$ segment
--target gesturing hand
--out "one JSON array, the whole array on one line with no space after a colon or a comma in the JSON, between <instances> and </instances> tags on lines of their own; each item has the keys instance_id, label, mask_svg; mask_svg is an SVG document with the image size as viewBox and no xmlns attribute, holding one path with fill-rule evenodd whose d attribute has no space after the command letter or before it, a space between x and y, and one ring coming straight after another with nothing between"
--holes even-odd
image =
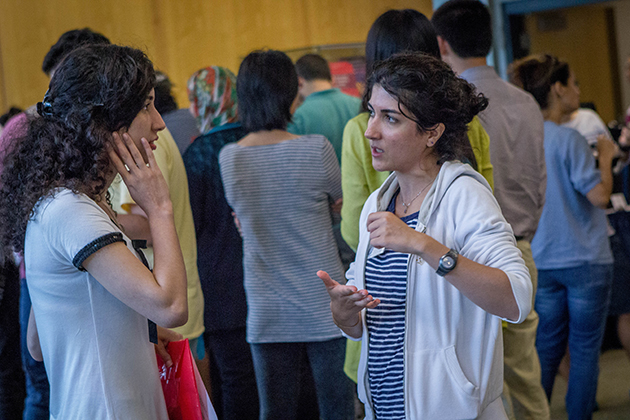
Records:
<instances>
[{"instance_id":1,"label":"gesturing hand","mask_svg":"<svg viewBox=\"0 0 630 420\"><path fill-rule=\"evenodd\" d=\"M327 272L319 270L316 274L325 284L331 300L331 309L334 319L338 326L343 327L353 327L357 325L357 314L364 308L374 308L380 303L380 299L374 299L365 289L359 290L354 286L345 286L332 279Z\"/></svg>"},{"instance_id":2,"label":"gesturing hand","mask_svg":"<svg viewBox=\"0 0 630 420\"><path fill-rule=\"evenodd\" d=\"M367 224L367 229L370 234L370 245L376 248L386 248L393 251L411 254L417 253L417 243L422 240L422 234L411 228L397 216L390 212L376 212L368 215Z\"/></svg>"},{"instance_id":3,"label":"gesturing hand","mask_svg":"<svg viewBox=\"0 0 630 420\"><path fill-rule=\"evenodd\" d=\"M122 133L122 140L119 132L113 132L112 137L112 144L107 145L108 154L113 164L125 183L133 199L146 213L150 218L152 212L161 209L172 209L168 188L165 180L156 162L150 146L145 138L140 139L144 149L147 162L143 157L128 133Z\"/></svg>"}]
</instances>

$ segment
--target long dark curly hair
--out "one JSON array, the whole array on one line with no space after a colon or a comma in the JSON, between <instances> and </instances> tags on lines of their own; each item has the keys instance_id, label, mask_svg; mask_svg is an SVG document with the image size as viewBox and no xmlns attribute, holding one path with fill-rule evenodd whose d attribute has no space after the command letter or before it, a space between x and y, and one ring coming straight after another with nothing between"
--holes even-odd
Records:
<instances>
[{"instance_id":1,"label":"long dark curly hair","mask_svg":"<svg viewBox=\"0 0 630 420\"><path fill-rule=\"evenodd\" d=\"M3 258L8 250L22 251L27 224L34 213L34 207L40 199L52 193L55 188L66 187L77 193L83 193L97 201L101 200L113 173L105 145L111 138L112 132L128 127L143 107L155 83L155 73L151 62L143 52L132 48L113 45L89 45L71 52L60 64L51 80L43 102L38 104L38 116L29 117L28 131L25 137L12 139L0 181L0 242L3 246Z\"/></svg>"},{"instance_id":2,"label":"long dark curly hair","mask_svg":"<svg viewBox=\"0 0 630 420\"><path fill-rule=\"evenodd\" d=\"M377 63L368 80L363 100L363 106L367 108L367 104L370 99L374 85L379 85L398 101L400 113L416 123L419 130L423 132L433 129L440 123L444 124L445 130L433 148L438 158L438 164L453 160L460 160L476 168L476 160L467 135L468 125L477 114L487 107L488 99L476 91L473 85L456 76L447 63L432 56L421 53L402 53Z\"/></svg>"}]
</instances>

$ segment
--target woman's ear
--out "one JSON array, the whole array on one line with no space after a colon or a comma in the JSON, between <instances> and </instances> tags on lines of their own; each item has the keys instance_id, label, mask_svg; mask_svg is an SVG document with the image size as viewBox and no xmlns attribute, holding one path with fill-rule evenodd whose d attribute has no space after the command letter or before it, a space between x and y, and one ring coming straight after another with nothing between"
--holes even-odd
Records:
<instances>
[{"instance_id":1,"label":"woman's ear","mask_svg":"<svg viewBox=\"0 0 630 420\"><path fill-rule=\"evenodd\" d=\"M556 97L560 97L563 95L565 87L560 81L556 81L551 87L551 90L550 90Z\"/></svg>"},{"instance_id":2,"label":"woman's ear","mask_svg":"<svg viewBox=\"0 0 630 420\"><path fill-rule=\"evenodd\" d=\"M426 131L427 135L428 135L427 140L427 147L433 147L441 137L444 132L445 128L444 124L439 122L436 126L431 129Z\"/></svg>"}]
</instances>

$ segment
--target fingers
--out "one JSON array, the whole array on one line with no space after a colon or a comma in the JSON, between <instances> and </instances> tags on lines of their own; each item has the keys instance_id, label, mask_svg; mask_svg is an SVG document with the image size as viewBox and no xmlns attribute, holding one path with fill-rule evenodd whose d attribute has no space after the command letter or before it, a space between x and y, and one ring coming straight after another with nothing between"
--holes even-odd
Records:
<instances>
[{"instance_id":1,"label":"fingers","mask_svg":"<svg viewBox=\"0 0 630 420\"><path fill-rule=\"evenodd\" d=\"M106 143L105 146L111 161L117 171L122 174L124 170L126 172L127 170L121 158L117 152L114 148L115 146L110 143ZM114 132L112 142L120 141L117 133Z\"/></svg>"},{"instance_id":2,"label":"fingers","mask_svg":"<svg viewBox=\"0 0 630 420\"><path fill-rule=\"evenodd\" d=\"M133 159L133 167L147 166L141 154L136 145L131 137L128 133L123 133L122 136L125 145L129 151ZM132 170L132 166L128 165ZM141 141L144 140L146 139L141 139Z\"/></svg>"},{"instance_id":3,"label":"fingers","mask_svg":"<svg viewBox=\"0 0 630 420\"><path fill-rule=\"evenodd\" d=\"M339 283L332 279L327 272L321 270L316 273L319 278L324 282L325 286L329 289L339 286Z\"/></svg>"},{"instance_id":4,"label":"fingers","mask_svg":"<svg viewBox=\"0 0 630 420\"><path fill-rule=\"evenodd\" d=\"M154 345L157 352L164 362L165 366L170 368L173 364L172 359L166 348L166 347L165 343L160 340L158 340L158 344Z\"/></svg>"},{"instance_id":5,"label":"fingers","mask_svg":"<svg viewBox=\"0 0 630 420\"><path fill-rule=\"evenodd\" d=\"M147 156L147 163L151 168L157 167L157 165L153 151L145 137L141 138L141 142L144 148L146 156Z\"/></svg>"}]
</instances>

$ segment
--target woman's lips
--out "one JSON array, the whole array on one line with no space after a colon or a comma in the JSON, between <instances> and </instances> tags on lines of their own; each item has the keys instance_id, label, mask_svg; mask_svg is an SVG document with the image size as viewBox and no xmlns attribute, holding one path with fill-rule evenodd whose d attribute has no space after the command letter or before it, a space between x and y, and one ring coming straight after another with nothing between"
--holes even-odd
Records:
<instances>
[{"instance_id":1,"label":"woman's lips","mask_svg":"<svg viewBox=\"0 0 630 420\"><path fill-rule=\"evenodd\" d=\"M373 157L377 157L381 155L383 152L383 150L373 146L371 148L371 153Z\"/></svg>"}]
</instances>

